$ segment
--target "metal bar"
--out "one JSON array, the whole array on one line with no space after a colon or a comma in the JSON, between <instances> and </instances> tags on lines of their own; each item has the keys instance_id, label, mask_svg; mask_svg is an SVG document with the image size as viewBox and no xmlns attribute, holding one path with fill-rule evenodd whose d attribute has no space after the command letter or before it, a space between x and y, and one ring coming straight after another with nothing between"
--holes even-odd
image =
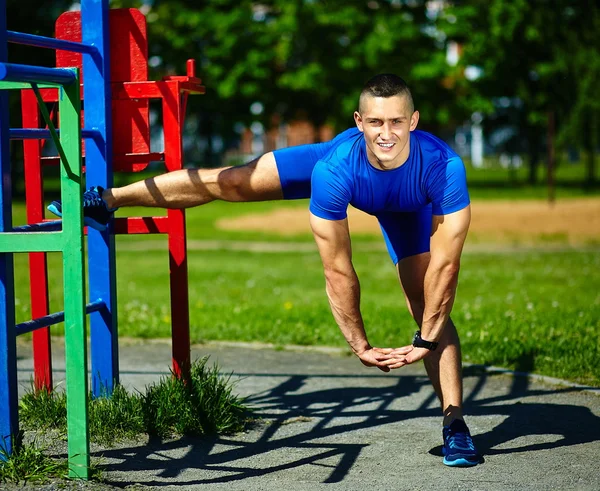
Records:
<instances>
[{"instance_id":1,"label":"metal bar","mask_svg":"<svg viewBox=\"0 0 600 491\"><path fill-rule=\"evenodd\" d=\"M83 57L85 112L86 125L97 130L102 134L100 138L85 141L86 161L86 179L88 187L94 185L109 188L113 186L113 149L111 104L109 11L105 0L88 0L81 3L82 42L98 47L98 57ZM111 223L107 230L103 232L88 228L88 241L89 293L91 298L103 298L107 305L107 311L90 315L91 378L93 398L112 394L113 388L119 377L116 275L115 240Z\"/></svg>"},{"instance_id":2,"label":"metal bar","mask_svg":"<svg viewBox=\"0 0 600 491\"><path fill-rule=\"evenodd\" d=\"M52 38L36 35L12 31L7 31L7 41L11 43L46 48L82 53L95 54L99 51L95 46L88 45L80 43Z\"/></svg>"},{"instance_id":3,"label":"metal bar","mask_svg":"<svg viewBox=\"0 0 600 491\"><path fill-rule=\"evenodd\" d=\"M27 65L6 63L0 62L0 80L10 82L21 82L54 84L60 86L73 84L77 79L72 70L65 68L50 68Z\"/></svg>"},{"instance_id":4,"label":"metal bar","mask_svg":"<svg viewBox=\"0 0 600 491\"><path fill-rule=\"evenodd\" d=\"M37 84L32 83L32 88L38 101L38 106L45 122L51 135L52 140L61 159L64 167L68 172L72 172L69 167L68 162L56 129L51 119Z\"/></svg>"},{"instance_id":5,"label":"metal bar","mask_svg":"<svg viewBox=\"0 0 600 491\"><path fill-rule=\"evenodd\" d=\"M169 246L171 310L172 328L172 358L174 374L188 379L190 373L190 349L189 304L187 256L185 210L170 209L167 214L169 226L168 242ZM162 100L164 136L165 146L165 164L169 172L183 168L182 122L181 100L176 86L170 85L171 97L165 94Z\"/></svg>"},{"instance_id":6,"label":"metal bar","mask_svg":"<svg viewBox=\"0 0 600 491\"><path fill-rule=\"evenodd\" d=\"M50 221L46 221L18 226L13 228L13 232L31 232L54 231L58 231L62 230L62 220L54 220Z\"/></svg>"},{"instance_id":7,"label":"metal bar","mask_svg":"<svg viewBox=\"0 0 600 491\"><path fill-rule=\"evenodd\" d=\"M17 336L49 326L55 325L64 321L64 311L54 313L32 320L23 322L15 326L16 334ZM88 303L85 308L86 314L89 314L93 312L99 312L106 306L103 300L97 300L94 302Z\"/></svg>"},{"instance_id":8,"label":"metal bar","mask_svg":"<svg viewBox=\"0 0 600 491\"><path fill-rule=\"evenodd\" d=\"M66 287L64 293L65 329L66 390L67 398L67 421L69 477L88 479L90 458L89 451L88 390L87 344L85 310L86 298L86 281L84 260L83 209L82 197L83 189L81 139L81 107L79 82L75 68L76 83L64 87L59 102L59 125L62 130L61 143L66 157L61 166L61 182L64 246L63 255L63 280Z\"/></svg>"},{"instance_id":9,"label":"metal bar","mask_svg":"<svg viewBox=\"0 0 600 491\"><path fill-rule=\"evenodd\" d=\"M0 450L0 461L4 460L4 456L12 454L14 443L13 439L19 435L18 410L16 337L14 329L15 319L14 284L13 257L12 253L0 254L0 412ZM9 105L8 94L4 91L0 91L0 240L5 230L12 230L11 174L8 131L9 127ZM7 61L6 32L6 0L0 0L0 62Z\"/></svg>"},{"instance_id":10,"label":"metal bar","mask_svg":"<svg viewBox=\"0 0 600 491\"><path fill-rule=\"evenodd\" d=\"M9 131L9 138L12 140L29 140L42 139L47 140L52 138L51 133L49 129L33 128L11 128ZM102 133L97 130L82 129L82 137L93 139L102 137ZM56 132L60 135L60 130L56 128Z\"/></svg>"},{"instance_id":11,"label":"metal bar","mask_svg":"<svg viewBox=\"0 0 600 491\"><path fill-rule=\"evenodd\" d=\"M31 89L31 82L16 82L0 81L0 89L5 90L18 90ZM55 84L38 83L38 87L44 89L44 92L51 90L56 92L58 86Z\"/></svg>"},{"instance_id":12,"label":"metal bar","mask_svg":"<svg viewBox=\"0 0 600 491\"><path fill-rule=\"evenodd\" d=\"M23 142L23 150L27 218L28 224L41 223L44 219L43 180L41 164L42 142L38 140L29 140ZM29 266L31 315L34 319L50 314L48 290L48 277L47 256L45 252L29 253ZM37 390L45 389L49 391L53 389L51 338L50 328L36 329L32 336L32 341L34 376L34 383ZM21 103L22 125L27 128L40 128L40 118L37 100L32 90L22 90L21 95Z\"/></svg>"},{"instance_id":13,"label":"metal bar","mask_svg":"<svg viewBox=\"0 0 600 491\"><path fill-rule=\"evenodd\" d=\"M65 239L61 232L4 232L0 234L0 253L8 253L12 252L16 253L37 252L60 252L64 249Z\"/></svg>"},{"instance_id":14,"label":"metal bar","mask_svg":"<svg viewBox=\"0 0 600 491\"><path fill-rule=\"evenodd\" d=\"M126 217L116 218L114 221L114 234L164 234L169 232L170 223L168 217L164 216L152 217L146 216L148 217Z\"/></svg>"}]
</instances>

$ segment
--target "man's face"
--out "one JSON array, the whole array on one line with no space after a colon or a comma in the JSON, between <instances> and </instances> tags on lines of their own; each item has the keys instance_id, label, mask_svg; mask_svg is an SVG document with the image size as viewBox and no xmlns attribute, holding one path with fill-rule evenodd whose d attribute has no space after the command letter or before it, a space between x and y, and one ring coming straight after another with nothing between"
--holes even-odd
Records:
<instances>
[{"instance_id":1,"label":"man's face","mask_svg":"<svg viewBox=\"0 0 600 491\"><path fill-rule=\"evenodd\" d=\"M359 130L364 133L369 161L374 167L384 170L395 169L407 161L410 151L410 132L416 128L419 117L418 111L413 111L410 102L406 96L399 95L387 98L366 96L361 98L359 111L354 113L355 121Z\"/></svg>"}]
</instances>

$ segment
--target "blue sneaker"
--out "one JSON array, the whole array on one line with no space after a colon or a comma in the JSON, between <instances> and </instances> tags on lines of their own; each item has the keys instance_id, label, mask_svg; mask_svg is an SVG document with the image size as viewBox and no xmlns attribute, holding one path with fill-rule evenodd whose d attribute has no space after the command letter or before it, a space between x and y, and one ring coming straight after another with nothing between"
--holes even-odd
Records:
<instances>
[{"instance_id":1,"label":"blue sneaker","mask_svg":"<svg viewBox=\"0 0 600 491\"><path fill-rule=\"evenodd\" d=\"M443 427L443 436L444 444L442 450L444 456L443 463L449 466L458 466L462 467L471 466L475 466L481 462L481 457L476 450L468 428L464 421L456 418L449 426Z\"/></svg>"},{"instance_id":2,"label":"blue sneaker","mask_svg":"<svg viewBox=\"0 0 600 491\"><path fill-rule=\"evenodd\" d=\"M97 230L102 231L106 230L108 222L112 214L116 209L109 209L102 198L103 188L99 186L95 186L84 192L83 197L83 202L84 224ZM50 212L62 218L62 202L57 200L52 202L47 208Z\"/></svg>"}]
</instances>

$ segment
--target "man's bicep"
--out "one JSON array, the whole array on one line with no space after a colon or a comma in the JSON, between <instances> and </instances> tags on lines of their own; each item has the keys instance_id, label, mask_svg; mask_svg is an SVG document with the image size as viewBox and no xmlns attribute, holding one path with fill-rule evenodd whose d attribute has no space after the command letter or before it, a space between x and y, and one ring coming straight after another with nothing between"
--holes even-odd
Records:
<instances>
[{"instance_id":1,"label":"man's bicep","mask_svg":"<svg viewBox=\"0 0 600 491\"><path fill-rule=\"evenodd\" d=\"M310 224L322 259L325 266L331 265L335 263L349 261L351 257L351 251L349 231L347 218L340 220L330 220L319 217L310 212Z\"/></svg>"},{"instance_id":2,"label":"man's bicep","mask_svg":"<svg viewBox=\"0 0 600 491\"><path fill-rule=\"evenodd\" d=\"M466 238L470 222L471 214L470 205L456 212L444 215L433 215L432 221L431 252L432 257L437 256L453 261L458 261Z\"/></svg>"}]
</instances>

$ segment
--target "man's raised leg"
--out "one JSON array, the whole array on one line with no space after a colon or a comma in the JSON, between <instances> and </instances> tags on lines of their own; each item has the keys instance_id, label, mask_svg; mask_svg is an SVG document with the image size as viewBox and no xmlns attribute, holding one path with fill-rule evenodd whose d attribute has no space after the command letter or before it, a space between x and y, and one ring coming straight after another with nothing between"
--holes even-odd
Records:
<instances>
[{"instance_id":1,"label":"man's raised leg","mask_svg":"<svg viewBox=\"0 0 600 491\"><path fill-rule=\"evenodd\" d=\"M133 183L123 187L103 190L102 197L109 209L131 206L137 206L171 208L188 208L204 204L216 200L235 201L239 202L275 200L283 198L279 176L273 153L270 152L243 166L229 167L214 169L185 169L174 171Z\"/></svg>"}]
</instances>

